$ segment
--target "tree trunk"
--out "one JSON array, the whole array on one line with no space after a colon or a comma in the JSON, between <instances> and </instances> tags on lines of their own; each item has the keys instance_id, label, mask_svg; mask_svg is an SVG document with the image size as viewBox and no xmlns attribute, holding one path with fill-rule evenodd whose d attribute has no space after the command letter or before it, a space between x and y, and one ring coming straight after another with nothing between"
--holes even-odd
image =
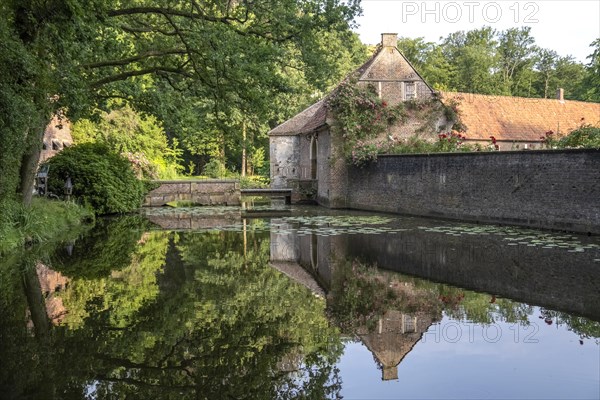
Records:
<instances>
[{"instance_id":1,"label":"tree trunk","mask_svg":"<svg viewBox=\"0 0 600 400\"><path fill-rule=\"evenodd\" d=\"M34 328L35 335L37 339L44 343L49 339L51 324L47 314L46 305L37 273L36 266L35 264L31 265L25 264L22 266L23 274L23 286ZM29 263L29 258L26 258L26 262Z\"/></svg>"},{"instance_id":2,"label":"tree trunk","mask_svg":"<svg viewBox=\"0 0 600 400\"><path fill-rule=\"evenodd\" d=\"M242 123L242 157L241 172L241 176L244 177L246 176L247 164L247 151L246 146L247 148L246 139L246 124L244 120Z\"/></svg>"},{"instance_id":3,"label":"tree trunk","mask_svg":"<svg viewBox=\"0 0 600 400\"><path fill-rule=\"evenodd\" d=\"M23 205L27 207L31 206L35 176L41 153L41 144L43 140L44 132L46 125L38 127L36 132L33 132L34 138L28 138L29 143L26 150L21 159L20 174L20 180L19 191ZM29 136L31 128L27 130Z\"/></svg>"}]
</instances>

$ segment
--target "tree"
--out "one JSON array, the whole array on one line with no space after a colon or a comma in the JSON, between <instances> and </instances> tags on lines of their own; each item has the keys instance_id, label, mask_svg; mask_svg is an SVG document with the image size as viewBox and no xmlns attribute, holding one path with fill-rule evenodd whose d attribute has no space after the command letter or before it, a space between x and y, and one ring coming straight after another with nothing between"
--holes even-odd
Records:
<instances>
[{"instance_id":1,"label":"tree","mask_svg":"<svg viewBox=\"0 0 600 400\"><path fill-rule=\"evenodd\" d=\"M498 44L499 72L503 87L504 94L526 96L530 95L531 82L535 51L534 40L530 33L531 27L523 27L521 28L510 28L500 33Z\"/></svg>"},{"instance_id":2,"label":"tree","mask_svg":"<svg viewBox=\"0 0 600 400\"><path fill-rule=\"evenodd\" d=\"M546 49L540 49L539 48L535 66L538 72L537 91L541 94L543 98L547 98L553 94L550 91L553 86L551 82L555 75L555 66L558 55L555 51Z\"/></svg>"},{"instance_id":3,"label":"tree","mask_svg":"<svg viewBox=\"0 0 600 400\"><path fill-rule=\"evenodd\" d=\"M435 90L457 90L450 85L456 73L456 67L448 61L445 57L441 46L431 42L425 42L423 38L418 38L414 39L402 37L398 41L398 48L409 61L423 77Z\"/></svg>"},{"instance_id":4,"label":"tree","mask_svg":"<svg viewBox=\"0 0 600 400\"><path fill-rule=\"evenodd\" d=\"M587 57L590 60L586 67L586 75L583 80L582 95L583 99L589 101L600 102L600 37L590 44L594 51Z\"/></svg>"},{"instance_id":5,"label":"tree","mask_svg":"<svg viewBox=\"0 0 600 400\"><path fill-rule=\"evenodd\" d=\"M338 398L341 385L334 365L343 350L339 331L329 324L325 312L325 301L269 266L269 233L248 234L247 253L240 252L243 242L238 232L212 232L181 234L170 232L148 232L141 234L138 230L138 240L133 247L112 256L130 261L116 270L91 275L71 268L61 268L60 260L68 260L66 254L54 260L55 268L62 270L70 277L68 287L52 295L61 298L68 312L65 320L68 326L47 326L46 347L37 345L25 327L26 304L19 279L1 280L0 310L11 324L0 324L0 334L10 333L15 340L7 354L2 347L3 365L26 367L32 373L24 374L21 368L0 371L0 387L13 387L16 392L25 391L32 397L57 398L80 398L82 393L90 388L89 382L94 381L94 395L98 397L187 399L207 398ZM114 231L116 242L120 236L131 244L132 230ZM89 242L74 245L85 251ZM127 225L128 220L117 221L118 226ZM103 242L101 232L93 236ZM22 330L12 331L16 325Z\"/></svg>"},{"instance_id":6,"label":"tree","mask_svg":"<svg viewBox=\"0 0 600 400\"><path fill-rule=\"evenodd\" d=\"M7 181L8 186L2 191L10 198L20 185L21 201L26 204L30 202L32 178L41 145L41 132L54 111L64 109L73 121L89 114L97 107L103 108L110 99L119 98L128 100L135 108L158 107L148 94L159 84L202 104L201 117L208 117L209 123L203 130L215 132L223 138L233 136L242 122L251 127L256 127L268 120L271 98L285 87L286 78L281 69L294 54L304 54L323 32L348 31L350 24L359 11L358 3L320 0L304 1L289 0L245 2L197 1L174 0L166 5L152 0L139 1L127 0L120 2L56 0L48 2L31 1L3 1L0 10L3 16L0 31L4 43L10 43L9 56L3 56L2 64L3 105L11 109L8 115L15 116L5 135L7 140L17 143L16 163L2 161L4 166L21 172L20 178ZM320 63L326 71L327 61L324 57L311 57L298 67L308 69L305 63ZM13 107L20 103L29 106L28 118L16 118L22 111ZM23 73L15 79L5 78L15 71Z\"/></svg>"},{"instance_id":7,"label":"tree","mask_svg":"<svg viewBox=\"0 0 600 400\"><path fill-rule=\"evenodd\" d=\"M451 81L450 86L458 91L488 94L499 94L499 87L497 78L492 73L497 64L497 55L496 51L497 43L495 39L495 32L490 26L466 32L462 31L456 32L449 35L442 42L442 50L445 57L449 63L455 66L456 72Z\"/></svg>"},{"instance_id":8,"label":"tree","mask_svg":"<svg viewBox=\"0 0 600 400\"><path fill-rule=\"evenodd\" d=\"M110 113L102 112L99 122L95 123L88 119L81 119L73 125L72 132L73 140L78 144L89 142L100 142L105 144L115 151L129 158L138 177L167 179L172 178L177 174L178 167L177 162L180 152L176 138L172 140L170 144L161 125L154 116L136 112L128 105L113 108Z\"/></svg>"}]
</instances>

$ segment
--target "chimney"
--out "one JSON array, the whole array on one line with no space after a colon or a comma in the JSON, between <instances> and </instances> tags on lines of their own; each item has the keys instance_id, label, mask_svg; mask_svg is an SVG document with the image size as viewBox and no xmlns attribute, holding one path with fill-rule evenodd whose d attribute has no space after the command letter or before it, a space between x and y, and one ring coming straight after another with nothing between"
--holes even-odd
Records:
<instances>
[{"instance_id":1,"label":"chimney","mask_svg":"<svg viewBox=\"0 0 600 400\"><path fill-rule=\"evenodd\" d=\"M383 47L396 47L397 45L397 33L383 33L381 34L382 38L382 42L381 42Z\"/></svg>"},{"instance_id":2,"label":"chimney","mask_svg":"<svg viewBox=\"0 0 600 400\"><path fill-rule=\"evenodd\" d=\"M556 96L557 100L562 101L560 102L564 101L564 89L562 88L558 88Z\"/></svg>"}]
</instances>

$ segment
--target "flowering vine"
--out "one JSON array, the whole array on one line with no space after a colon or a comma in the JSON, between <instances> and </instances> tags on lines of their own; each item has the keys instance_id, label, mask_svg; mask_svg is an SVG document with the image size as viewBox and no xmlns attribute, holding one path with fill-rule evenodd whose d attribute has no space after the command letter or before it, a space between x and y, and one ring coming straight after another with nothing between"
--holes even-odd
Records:
<instances>
[{"instance_id":1,"label":"flowering vine","mask_svg":"<svg viewBox=\"0 0 600 400\"><path fill-rule=\"evenodd\" d=\"M379 134L384 132L392 125L398 121L403 121L408 117L402 102L395 106L389 106L386 101L381 99L372 85L360 86L354 82L347 81L341 84L329 98L327 102L327 108L333 112L339 129L344 140L344 154L347 161L355 165L360 166L376 159L377 155L381 152L386 143L376 143L372 142Z\"/></svg>"}]
</instances>

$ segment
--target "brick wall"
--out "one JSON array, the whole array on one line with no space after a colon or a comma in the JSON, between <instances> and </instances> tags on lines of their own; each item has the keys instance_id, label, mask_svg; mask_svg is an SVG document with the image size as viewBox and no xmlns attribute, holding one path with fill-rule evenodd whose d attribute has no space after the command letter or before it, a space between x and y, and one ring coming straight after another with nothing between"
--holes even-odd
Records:
<instances>
[{"instance_id":1,"label":"brick wall","mask_svg":"<svg viewBox=\"0 0 600 400\"><path fill-rule=\"evenodd\" d=\"M526 151L390 156L380 156L378 161L364 168L349 167L346 195L346 206L350 208L464 220L499 223L600 234L600 150L566 150L562 151Z\"/></svg>"}]
</instances>

